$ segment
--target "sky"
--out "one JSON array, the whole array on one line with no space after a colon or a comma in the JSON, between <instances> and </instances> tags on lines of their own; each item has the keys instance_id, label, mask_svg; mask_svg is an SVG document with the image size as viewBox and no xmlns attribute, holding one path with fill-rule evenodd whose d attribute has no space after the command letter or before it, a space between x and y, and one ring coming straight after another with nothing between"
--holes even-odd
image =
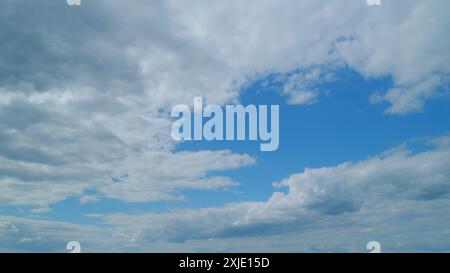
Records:
<instances>
[{"instance_id":1,"label":"sky","mask_svg":"<svg viewBox=\"0 0 450 273\"><path fill-rule=\"evenodd\" d=\"M450 38L447 34L450 26L450 2L446 0L383 0L381 5L371 6L364 0L262 0L234 1L180 0L130 1L82 0L81 6L70 6L63 0L2 0L0 17L0 252L67 252L66 243L78 240L84 252L367 252L366 243L378 240L384 252L450 252ZM172 107L179 104L193 106L193 99L200 95L206 104L280 105L280 139L278 151L262 152L258 141L176 141L170 136Z\"/></svg>"}]
</instances>

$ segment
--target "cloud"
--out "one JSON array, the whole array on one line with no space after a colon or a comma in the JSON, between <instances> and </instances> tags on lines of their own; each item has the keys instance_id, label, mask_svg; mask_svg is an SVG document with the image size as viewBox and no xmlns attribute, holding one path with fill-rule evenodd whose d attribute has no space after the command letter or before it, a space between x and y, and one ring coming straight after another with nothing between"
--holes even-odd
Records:
<instances>
[{"instance_id":1,"label":"cloud","mask_svg":"<svg viewBox=\"0 0 450 273\"><path fill-rule=\"evenodd\" d=\"M79 89L78 92L67 90L59 94L50 92L36 93L26 96L17 93L7 92L0 102L0 163L0 177L3 185L0 191L0 201L10 205L36 205L45 207L73 196L80 196L87 190L93 190L106 197L139 202L180 198L180 192L185 189L192 189L214 190L235 185L236 181L220 176L211 176L212 172L248 166L256 162L251 156L234 154L228 151L204 152L173 152L175 144L170 137L170 120L161 114L146 112L145 108L138 107L126 97L111 97L99 95L89 89ZM121 183L117 183L113 178L124 174L128 175Z\"/></svg>"},{"instance_id":2,"label":"cloud","mask_svg":"<svg viewBox=\"0 0 450 273\"><path fill-rule=\"evenodd\" d=\"M443 49L449 46L450 40L442 37L442 32L450 22L444 15L442 8L448 7L449 3L442 1L385 1L379 10L365 13L365 19L354 25L354 35L337 43L336 47L341 55L350 66L365 76L371 78L383 76L388 76L392 78L394 87L386 91L380 98L390 104L386 112L390 114L404 114L422 110L426 101L443 93L438 87L449 85L449 61L450 55Z\"/></svg>"},{"instance_id":3,"label":"cloud","mask_svg":"<svg viewBox=\"0 0 450 273\"><path fill-rule=\"evenodd\" d=\"M94 195L82 195L84 196L80 197L80 203L83 204L89 203L92 202L98 202L99 200L98 196Z\"/></svg>"},{"instance_id":4,"label":"cloud","mask_svg":"<svg viewBox=\"0 0 450 273\"><path fill-rule=\"evenodd\" d=\"M0 47L0 55L5 60L0 67L0 156L1 202L10 205L35 205L44 208L72 196L82 196L86 190L96 191L101 196L133 202L139 202L182 198L182 191L186 189L215 190L238 183L226 177L212 175L212 171L232 169L254 164L254 159L247 155L233 154L227 151L178 153L170 136L170 120L166 112L165 96L172 104L180 97L191 97L198 92L204 95L206 89L219 96L221 102L228 101L213 82L203 89L201 82L183 83L181 76L202 81L212 78L210 74L201 79L197 77L201 71L191 71L186 65L194 61L190 51L177 53L177 48L183 49L186 45L175 27L173 33L162 31L164 24L172 24L163 13L155 12L151 17L136 11L141 8L133 4L129 9L106 1L87 3L75 11L63 2L50 1L35 2L18 1L6 3L0 12L3 27L0 36L5 42ZM136 13L132 21L122 21L119 13ZM165 2L156 2L153 8L140 1L150 12L157 7L165 8ZM127 178L119 183L113 178L125 174ZM203 66L204 72L215 69L210 66ZM149 20L160 25L149 27Z\"/></svg>"},{"instance_id":5,"label":"cloud","mask_svg":"<svg viewBox=\"0 0 450 273\"><path fill-rule=\"evenodd\" d=\"M255 164L255 159L248 155L244 154L242 155L234 154L229 151L218 151L182 152L169 154L164 152L152 152L143 154L140 158L128 158L123 167L123 171L119 168L116 170L120 173L127 173L127 177L120 182L116 183L109 183L98 188L99 191L109 197L131 202L139 202L179 198L183 198L178 193L185 189L210 190L215 190L232 186L236 184L236 182L226 177L209 175L213 172L218 171L230 170ZM153 168L148 172L149 165Z\"/></svg>"},{"instance_id":6,"label":"cloud","mask_svg":"<svg viewBox=\"0 0 450 273\"><path fill-rule=\"evenodd\" d=\"M445 225L443 220L448 218L445 207L449 204L450 150L447 146L414 153L404 147L400 147L362 161L343 163L336 166L305 170L274 184L276 188L287 187L287 193L275 192L266 202L239 202L220 207L178 210L162 213L89 215L94 219L116 227L134 241L151 243L163 241L182 243L191 240L206 240L211 238L262 237L296 233L316 234L319 238L324 231L331 237L344 230L357 232L362 237L378 236L393 241L396 234L405 234L398 243L407 244L408 233L418 234L416 238L426 238L420 234L426 233L432 246L434 241L449 235L449 227ZM352 241L350 232L340 239ZM391 250L400 247L390 244ZM309 238L308 242L314 244L314 238Z\"/></svg>"},{"instance_id":7,"label":"cloud","mask_svg":"<svg viewBox=\"0 0 450 273\"><path fill-rule=\"evenodd\" d=\"M223 103L238 98L241 84L271 73L283 75L300 69L315 73L318 67L328 68L332 66L338 69L347 65L368 78L391 76L394 83L393 90L404 89L393 98L389 90L380 97L390 103L389 113L405 113L422 109L423 103L437 94L439 86L448 84L449 60L448 49L450 42L445 33L449 20L444 11L449 4L446 0L428 1L388 1L376 9L359 0L344 4L339 1L259 1L216 3L205 1L134 1L125 5L102 0L86 3L76 10L58 2L46 1L31 3L24 1L7 2L2 10L2 36L5 41L0 51L5 61L0 70L3 86L15 86L24 91L47 91L51 88L75 85L90 86L116 96L128 95L153 101L148 107L167 106L181 102L191 102L193 95L205 95L211 103ZM28 15L33 8L46 17L37 17ZM313 86L317 83L314 78L308 81ZM419 92L415 85L424 85ZM29 41L26 46L22 40Z\"/></svg>"},{"instance_id":8,"label":"cloud","mask_svg":"<svg viewBox=\"0 0 450 273\"><path fill-rule=\"evenodd\" d=\"M166 114L172 105L182 103L191 104L193 96L203 95L210 104L238 101L242 85L270 75L280 75L280 92L292 104L308 104L320 99L320 84L329 80L327 75L348 67L368 78L392 78L393 86L371 98L373 102L388 102L387 114L403 114L422 110L427 100L444 95L450 67L447 6L449 1L388 1L375 9L360 0L345 4L340 1L228 1L219 3L210 1L135 1L124 3L103 0L86 2L75 10L62 1L17 1L3 2L0 12L0 60L0 182L0 203L10 205L35 205L41 213L50 205L74 196L83 198L88 190L95 191L99 198L107 197L129 202L139 202L182 198L185 189L215 190L233 185L238 182L213 172L248 166L255 163L253 156L226 151L178 152L170 136L170 120ZM268 202L242 203L214 209L187 212L141 217L151 232L146 233L144 228L132 229L134 237L155 232L170 242L233 233L233 229L253 231L246 226L295 221L314 212L328 217L360 212L376 203L376 198L393 197L429 204L447 196L445 162L449 162L446 148L419 154L399 152L357 163L349 163L329 168L306 170L277 184L288 187L289 193L276 192ZM181 224L191 228L176 231L170 224L178 217ZM191 218L205 223L206 229L196 225ZM160 227L145 222L146 218L156 220ZM216 219L216 223L208 223L208 218ZM156 240L149 234L148 242Z\"/></svg>"},{"instance_id":9,"label":"cloud","mask_svg":"<svg viewBox=\"0 0 450 273\"><path fill-rule=\"evenodd\" d=\"M450 173L449 169L450 150L446 144L415 153L402 146L362 161L343 163L336 166L308 169L274 184L276 188L287 187L287 192L276 191L266 202L238 202L219 207L173 210L168 212L131 214L121 213L86 215L97 225L77 225L68 223L0 216L0 229L3 250L17 238L23 238L20 248L25 250L33 248L60 251L66 251L60 247L69 240L79 240L91 251L185 251L307 251L349 251L364 252L367 241L377 240L382 243L384 251L446 251L450 232L448 225L449 218L446 208L450 203L449 189ZM441 144L448 136L435 139Z\"/></svg>"},{"instance_id":10,"label":"cloud","mask_svg":"<svg viewBox=\"0 0 450 273\"><path fill-rule=\"evenodd\" d=\"M66 245L69 241L78 240L82 245L82 251L87 252L95 246L102 246L106 249L115 243L107 239L111 237L112 231L107 227L98 227L91 225L78 225L65 222L49 221L38 219L27 219L15 217L4 216L0 216L0 236L2 244L0 248L0 252L67 252Z\"/></svg>"},{"instance_id":11,"label":"cloud","mask_svg":"<svg viewBox=\"0 0 450 273\"><path fill-rule=\"evenodd\" d=\"M333 81L334 77L332 73L323 69L316 68L310 70L306 72L296 72L292 74L285 77L287 79L283 79L283 77L278 77L276 82L283 82L284 85L282 90L282 94L289 97L287 101L288 104L295 105L311 104L317 101L318 97L323 90L320 90L319 86L324 83Z\"/></svg>"}]
</instances>

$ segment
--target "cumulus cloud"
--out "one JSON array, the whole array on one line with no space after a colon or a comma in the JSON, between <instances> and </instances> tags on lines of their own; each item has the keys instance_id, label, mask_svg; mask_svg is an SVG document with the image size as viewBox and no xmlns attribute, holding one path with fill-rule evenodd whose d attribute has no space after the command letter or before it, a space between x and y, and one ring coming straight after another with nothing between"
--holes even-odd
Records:
<instances>
[{"instance_id":1,"label":"cumulus cloud","mask_svg":"<svg viewBox=\"0 0 450 273\"><path fill-rule=\"evenodd\" d=\"M2 182L0 198L4 203L12 205L35 205L44 206L61 201L70 196L81 196L85 190L94 190L107 197L133 201L149 201L175 198L170 192L189 188L202 189L217 189L230 186L237 183L225 177L210 176L211 171L220 171L254 164L254 160L251 156L233 154L228 151L206 152L173 152L174 144L170 137L170 120L163 116L146 112L144 107L135 109L135 105L124 97L113 98L101 95L98 99L90 90L80 90L76 94L68 91L59 95L49 92L37 93L27 96L6 92L0 103L0 155L0 171ZM128 176L119 183L113 178L124 174Z\"/></svg>"},{"instance_id":2,"label":"cumulus cloud","mask_svg":"<svg viewBox=\"0 0 450 273\"><path fill-rule=\"evenodd\" d=\"M449 204L450 150L448 145L440 145L421 152L414 152L402 146L362 161L342 163L336 166L309 169L273 184L276 188L287 187L287 192L276 191L266 202L238 202L219 207L174 210L168 212L131 214L119 213L86 215L93 221L108 228L100 230L97 226L75 225L67 223L6 217L0 217L0 232L4 241L16 239L19 235L36 244L21 243L25 249L50 242L62 242L70 238L79 238L93 250L108 250L108 246L114 246L116 250L129 251L221 251L315 251L365 251L364 243L375 239L381 241L386 251L440 251L448 248L448 241L442 239L450 237L449 218L446 208ZM101 242L106 235L110 239ZM442 143L443 137L436 140ZM83 234L87 229L90 235Z\"/></svg>"},{"instance_id":3,"label":"cumulus cloud","mask_svg":"<svg viewBox=\"0 0 450 273\"><path fill-rule=\"evenodd\" d=\"M155 12L151 17L137 12L130 22L120 20L119 13L134 14L140 8L135 4L123 8L108 1L90 2L74 11L63 2L51 1L35 2L17 1L6 3L0 12L2 28L0 35L5 42L1 46L0 51L3 61L0 70L0 177L2 184L0 199L2 203L10 205L35 205L44 208L72 196L82 196L88 190L96 191L100 196L139 202L181 198L183 189L217 190L238 183L226 177L210 175L213 171L231 169L254 164L254 159L247 155L239 155L226 151L177 153L170 135L170 120L167 115L166 98L173 104L184 93L186 98L208 89L213 94L217 93L221 102L229 100L215 84L202 88L201 81L212 79L208 74L203 79L196 77L214 68L198 64L204 71L192 71L186 65L195 61L189 50L185 52L176 49L186 49L175 22L173 32L163 32L164 24L172 25L165 13ZM153 7L141 2L150 13L157 8L167 9L165 2L156 2ZM149 22L166 22L149 28ZM192 84L183 83L191 78ZM118 176L126 176L119 181Z\"/></svg>"},{"instance_id":4,"label":"cumulus cloud","mask_svg":"<svg viewBox=\"0 0 450 273\"><path fill-rule=\"evenodd\" d=\"M424 219L447 219L445 206L449 204L450 158L450 148L446 146L417 153L413 153L405 147L400 147L359 162L350 162L331 167L308 169L274 184L275 187L287 187L287 193L275 192L266 202L245 202L229 204L223 207L183 210L170 212L132 215L128 214L90 215L95 219L118 227L122 234L127 234L135 241L149 242L164 241L183 242L187 240L263 236L274 236L286 233L301 232L314 233L314 230L330 229L334 227L341 229L358 230L367 236L373 233L384 237L389 236L389 231L396 230L396 234L403 229L413 232L420 232L420 229L411 230L411 221L420 226L424 225ZM434 231L436 235L449 232L448 226L437 224Z\"/></svg>"},{"instance_id":5,"label":"cumulus cloud","mask_svg":"<svg viewBox=\"0 0 450 273\"><path fill-rule=\"evenodd\" d=\"M301 69L313 75L318 67L341 67L347 65L367 77L392 77L395 90L404 89L395 96L388 90L380 97L392 104L389 113L403 113L420 110L424 102L436 94L438 86L448 84L449 60L448 48L450 43L445 31L450 22L444 11L449 4L446 0L428 1L387 1L380 7L369 7L365 1L356 0L344 4L339 1L257 1L216 3L208 1L134 1L125 5L104 0L86 3L76 10L67 6L63 2L43 1L32 3L24 1L7 2L2 10L2 36L5 41L1 51L5 61L0 70L4 86L17 86L29 92L33 90L47 91L49 87L73 85L88 85L117 96L123 96L125 91L131 97L152 99L151 107L191 101L193 94L204 95L213 103L222 103L238 98L240 86L245 82L271 73L284 74ZM47 16L28 16L32 9ZM313 77L305 80L313 87L317 80ZM422 90L415 90L414 86L421 84ZM25 39L30 48L22 44Z\"/></svg>"}]
</instances>

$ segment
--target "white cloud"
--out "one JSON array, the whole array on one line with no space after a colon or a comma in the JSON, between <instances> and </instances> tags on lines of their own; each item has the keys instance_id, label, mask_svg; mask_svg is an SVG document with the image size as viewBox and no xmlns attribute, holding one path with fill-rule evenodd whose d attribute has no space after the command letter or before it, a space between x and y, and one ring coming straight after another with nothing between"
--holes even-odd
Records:
<instances>
[{"instance_id":1,"label":"white cloud","mask_svg":"<svg viewBox=\"0 0 450 273\"><path fill-rule=\"evenodd\" d=\"M236 182L226 177L216 176L211 176L210 172L228 170L251 165L255 163L255 159L247 155L243 155L233 154L229 151L217 151L185 152L173 153L159 152L151 151L153 152L144 153L137 157L128 158L117 170L118 173L126 173L127 177L122 182L116 183L110 183L99 187L98 190L107 196L125 201L136 202L183 198L178 193L185 189L214 190L235 185Z\"/></svg>"},{"instance_id":2,"label":"white cloud","mask_svg":"<svg viewBox=\"0 0 450 273\"><path fill-rule=\"evenodd\" d=\"M419 227L428 227L430 240L439 240L440 236L447 236L450 231L449 226L443 223L448 217L445 207L449 204L450 158L450 149L446 146L418 153L413 153L404 147L388 151L384 154L354 163L344 163L337 166L305 170L273 185L277 187L288 187L288 193L276 192L265 202L245 202L230 204L222 207L182 210L162 213L91 215L94 219L117 227L122 234L126 234L135 241L151 243L160 241L181 242L188 240L205 240L209 238L220 238L273 236L298 232L313 234L318 230L328 230L328 235L339 234L337 230L351 230L363 236L377 235L386 238L403 232L418 233L424 232ZM405 243L406 238L402 238L398 243ZM350 241L351 234L347 234L345 238ZM310 243L314 244L314 239L310 238ZM397 247L391 244L392 250ZM417 226L411 226L414 222Z\"/></svg>"},{"instance_id":3,"label":"white cloud","mask_svg":"<svg viewBox=\"0 0 450 273\"><path fill-rule=\"evenodd\" d=\"M25 219L14 217L0 217L1 246L5 249L16 240L23 239L20 247L27 251L44 246L52 251L65 251L61 247L64 241L78 240L91 251L258 251L365 251L365 244L372 240L381 241L384 251L442 251L448 249L448 240L450 233L448 209L449 204L450 152L447 136L431 140L430 143L439 143L437 147L414 153L403 146L355 163L348 162L336 166L305 170L274 184L278 188L287 186L288 192L276 192L265 202L238 202L219 207L192 209L183 209L157 213L140 213L136 214L114 213L105 215L97 214L87 215L94 222L103 226L80 225L51 221Z\"/></svg>"},{"instance_id":4,"label":"white cloud","mask_svg":"<svg viewBox=\"0 0 450 273\"><path fill-rule=\"evenodd\" d=\"M212 176L211 172L237 168L254 164L255 160L248 155L234 154L228 151L204 152L173 152L175 146L170 136L170 120L163 115L149 110L146 102L136 101L132 97L124 96L115 97L99 94L97 89L68 89L61 92L51 90L43 93L22 94L18 92L4 91L4 96L0 103L0 163L0 177L3 186L0 192L0 201L10 205L36 205L44 208L72 196L80 196L87 190L93 190L104 196L121 200L139 202L182 198L181 192L185 189L215 190L235 185L237 182L226 177ZM120 184L113 177L124 175L128 176Z\"/></svg>"},{"instance_id":5,"label":"white cloud","mask_svg":"<svg viewBox=\"0 0 450 273\"><path fill-rule=\"evenodd\" d=\"M2 69L5 84L20 83L23 88L45 90L48 85L60 86L72 83L94 86L117 96L126 94L137 99L149 99L149 108L191 102L193 95L205 95L211 103L222 103L238 98L241 84L272 72L282 74L299 69L314 72L318 67L339 68L346 64L367 77L392 77L395 88L405 89L393 98L389 93L382 97L392 105L388 113L404 113L420 110L423 103L437 93L436 85L428 85L418 92L413 86L424 84L434 77L440 85L448 85L450 39L445 35L449 20L445 11L449 1L388 1L378 8L369 7L364 1L356 0L344 4L337 0L301 1L228 1L221 3L206 1L159 1L147 2L138 0L126 4L101 1L85 4L80 13L66 8L59 14L45 12L50 8L58 9L58 5L47 2L31 5L49 15L44 20L31 17L38 22L32 27L18 19L26 15L26 8L15 19L5 23L4 33L11 44L19 43L21 38L34 35L35 47L45 52L31 64L17 62L12 66L13 57L20 57L17 52L10 52L12 47L4 46L2 52L11 59L9 69L6 64ZM6 20L12 13L12 3L7 3L4 10ZM59 62L61 56L73 57L73 63ZM60 35L51 35L44 30L50 28ZM14 71L22 71L25 77L17 77ZM58 19L59 25L49 28L53 21ZM24 50L25 55L33 52ZM309 84L316 84L313 78ZM67 29L77 30L70 33ZM65 21L58 17L65 16Z\"/></svg>"},{"instance_id":6,"label":"white cloud","mask_svg":"<svg viewBox=\"0 0 450 273\"><path fill-rule=\"evenodd\" d=\"M293 105L312 104L317 100L320 93L325 91L316 86L328 82L335 80L333 74L325 70L317 68L314 68L307 72L297 72L290 75L283 79L283 77L278 77L277 79L278 85L280 81L284 84L281 94L289 96L288 97L287 103Z\"/></svg>"},{"instance_id":7,"label":"white cloud","mask_svg":"<svg viewBox=\"0 0 450 273\"><path fill-rule=\"evenodd\" d=\"M80 197L80 203L83 204L89 203L92 202L98 202L99 200L98 196L94 195L84 195Z\"/></svg>"}]
</instances>

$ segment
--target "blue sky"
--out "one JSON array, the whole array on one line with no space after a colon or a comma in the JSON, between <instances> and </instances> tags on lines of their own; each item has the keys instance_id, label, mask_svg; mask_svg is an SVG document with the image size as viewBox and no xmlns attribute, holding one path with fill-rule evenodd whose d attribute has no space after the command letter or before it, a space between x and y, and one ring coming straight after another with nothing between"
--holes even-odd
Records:
<instances>
[{"instance_id":1,"label":"blue sky","mask_svg":"<svg viewBox=\"0 0 450 273\"><path fill-rule=\"evenodd\" d=\"M355 72L344 68L340 72L340 79L336 82L324 85L323 88L329 92L319 102L303 107L299 107L286 104L281 97L257 82L243 91L241 102L245 105L251 104L264 105L277 104L281 105L281 119L280 146L277 151L269 153L259 152L259 142L230 143L226 141L222 142L198 141L186 142L179 146L178 150L221 149L230 149L234 152L252 154L258 157L258 165L236 171L226 173L240 181L249 181L238 187L237 191L243 191L237 196L232 193L227 201L231 202L238 201L242 194L247 195L246 199L261 201L268 198L273 190L271 184L293 173L302 172L304 168L319 168L325 166L333 166L345 161L358 161L381 153L391 148L410 142L412 147L423 138L437 137L447 134L450 130L448 98L429 102L427 109L420 113L404 116L390 116L383 113L383 106L374 106L368 101L371 91L390 87L391 83L390 79L365 80ZM198 206L205 204L205 199L200 199ZM276 84L273 89L282 88L281 84ZM211 205L217 205L215 197ZM223 202L222 197L216 196ZM197 198L192 198L193 203Z\"/></svg>"},{"instance_id":2,"label":"blue sky","mask_svg":"<svg viewBox=\"0 0 450 273\"><path fill-rule=\"evenodd\" d=\"M449 6L448 1L384 1L381 6L368 6L366 1L272 1L240 3L232 1L226 3L167 1L131 1L126 5L107 1L85 2L76 7L53 1L33 2L22 0L6 3L0 12L0 57L4 64L0 68L0 251L64 252L67 241L79 240L84 251L172 252L176 251L365 252L366 243L375 239L381 243L384 251L450 251L450 245L450 141L449 102L450 40L446 34L450 22L445 11ZM206 104L280 105L280 146L275 152L261 152L258 141L197 141L175 142L170 136L170 109L175 104L192 105L194 96L203 96ZM46 16L33 16L35 9Z\"/></svg>"}]
</instances>

